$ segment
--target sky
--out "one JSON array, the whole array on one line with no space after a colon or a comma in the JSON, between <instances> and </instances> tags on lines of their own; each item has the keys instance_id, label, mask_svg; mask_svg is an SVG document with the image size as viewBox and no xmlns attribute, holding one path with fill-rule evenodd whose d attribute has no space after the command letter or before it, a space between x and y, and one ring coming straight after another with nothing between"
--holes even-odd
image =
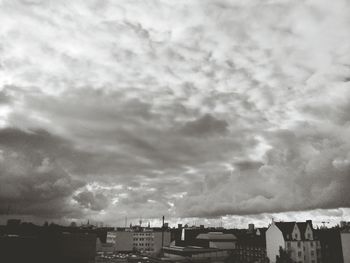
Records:
<instances>
[{"instance_id":1,"label":"sky","mask_svg":"<svg viewBox=\"0 0 350 263\"><path fill-rule=\"evenodd\" d=\"M319 224L324 221L334 224L350 218L350 2L346 0L264 0L172 0L0 0L0 220L16 217L37 222L47 221L56 222L101 222L111 225L124 225L125 219L135 224L141 219L157 224L163 214L171 224L181 223L245 227L250 222L265 226L272 220L301 220L312 219Z\"/></svg>"}]
</instances>

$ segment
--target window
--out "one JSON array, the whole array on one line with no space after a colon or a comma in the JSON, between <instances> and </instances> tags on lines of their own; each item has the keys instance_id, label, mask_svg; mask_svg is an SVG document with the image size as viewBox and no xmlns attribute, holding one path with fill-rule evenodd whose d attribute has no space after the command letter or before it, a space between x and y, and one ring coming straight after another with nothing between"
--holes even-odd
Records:
<instances>
[{"instance_id":1,"label":"window","mask_svg":"<svg viewBox=\"0 0 350 263\"><path fill-rule=\"evenodd\" d=\"M310 242L310 246L313 247L314 245L314 243L312 242Z\"/></svg>"},{"instance_id":2,"label":"window","mask_svg":"<svg viewBox=\"0 0 350 263\"><path fill-rule=\"evenodd\" d=\"M311 234L309 232L307 235L308 240L309 239L311 239Z\"/></svg>"},{"instance_id":3,"label":"window","mask_svg":"<svg viewBox=\"0 0 350 263\"><path fill-rule=\"evenodd\" d=\"M301 248L301 242L299 240L297 243L298 248Z\"/></svg>"},{"instance_id":4,"label":"window","mask_svg":"<svg viewBox=\"0 0 350 263\"><path fill-rule=\"evenodd\" d=\"M314 254L314 250L311 250L311 255L314 256L315 252Z\"/></svg>"},{"instance_id":5,"label":"window","mask_svg":"<svg viewBox=\"0 0 350 263\"><path fill-rule=\"evenodd\" d=\"M291 248L291 242L287 242L287 247L290 248Z\"/></svg>"}]
</instances>

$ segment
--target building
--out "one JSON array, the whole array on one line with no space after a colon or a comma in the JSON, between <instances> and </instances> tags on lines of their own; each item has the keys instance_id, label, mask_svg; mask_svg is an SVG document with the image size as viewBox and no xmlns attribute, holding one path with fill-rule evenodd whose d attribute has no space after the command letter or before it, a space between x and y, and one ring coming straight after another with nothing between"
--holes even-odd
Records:
<instances>
[{"instance_id":1,"label":"building","mask_svg":"<svg viewBox=\"0 0 350 263\"><path fill-rule=\"evenodd\" d=\"M223 250L215 248L206 248L195 246L185 246L187 247L179 246L171 245L171 246L163 248L165 258L176 261L204 262L224 262L228 258L229 254L227 250Z\"/></svg>"},{"instance_id":2,"label":"building","mask_svg":"<svg viewBox=\"0 0 350 263\"><path fill-rule=\"evenodd\" d=\"M132 228L119 228L113 233L114 247L114 251L123 252L127 252L136 251L152 255L156 255L160 253L163 246L170 246L170 230L163 228L152 228L134 227ZM111 236L111 233L108 234Z\"/></svg>"},{"instance_id":3,"label":"building","mask_svg":"<svg viewBox=\"0 0 350 263\"><path fill-rule=\"evenodd\" d=\"M237 243L235 255L236 262L246 263L244 262L264 263L268 261L266 254L266 242L265 235L266 229L263 228L254 230L250 228L247 232L238 234L237 237Z\"/></svg>"},{"instance_id":4,"label":"building","mask_svg":"<svg viewBox=\"0 0 350 263\"><path fill-rule=\"evenodd\" d=\"M202 246L212 248L217 248L223 250L233 250L236 248L236 244L237 240L236 236L232 234L225 234L221 232L211 232L207 233L203 233L198 235L197 237L197 241L202 243Z\"/></svg>"},{"instance_id":5,"label":"building","mask_svg":"<svg viewBox=\"0 0 350 263\"><path fill-rule=\"evenodd\" d=\"M288 253L293 261L299 263L317 263L321 262L321 249L320 242L314 234L314 230L312 225L312 221L310 220L304 222L273 222L269 227L266 232L266 244L267 256L271 263L276 262L276 256L278 256L280 247Z\"/></svg>"},{"instance_id":6,"label":"building","mask_svg":"<svg viewBox=\"0 0 350 263\"><path fill-rule=\"evenodd\" d=\"M116 238L116 234L114 231L110 231L106 233L106 242L102 242L102 238L97 238L96 247L96 251L99 252L110 253L114 253L115 249Z\"/></svg>"},{"instance_id":7,"label":"building","mask_svg":"<svg viewBox=\"0 0 350 263\"><path fill-rule=\"evenodd\" d=\"M208 262L223 262L233 255L236 247L237 240L236 236L232 234L228 234L220 232L210 232L206 233L201 233L197 235L195 239L190 241L182 239L183 240L174 240L169 247L163 247L164 255L168 260L183 261Z\"/></svg>"},{"instance_id":8,"label":"building","mask_svg":"<svg viewBox=\"0 0 350 263\"><path fill-rule=\"evenodd\" d=\"M350 230L348 229L343 229L340 234L341 236L341 240L343 256L343 262L346 263L350 263Z\"/></svg>"},{"instance_id":9,"label":"building","mask_svg":"<svg viewBox=\"0 0 350 263\"><path fill-rule=\"evenodd\" d=\"M343 263L343 259L342 244L341 240L340 229L338 228L320 228L322 229L318 229L314 230L315 235L320 242L321 250L321 255L322 263Z\"/></svg>"}]
</instances>

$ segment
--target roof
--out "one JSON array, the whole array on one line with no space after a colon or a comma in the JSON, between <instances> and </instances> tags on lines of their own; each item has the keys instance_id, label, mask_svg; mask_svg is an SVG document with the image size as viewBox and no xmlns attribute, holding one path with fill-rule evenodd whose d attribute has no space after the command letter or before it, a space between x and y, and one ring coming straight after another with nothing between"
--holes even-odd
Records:
<instances>
[{"instance_id":1,"label":"roof","mask_svg":"<svg viewBox=\"0 0 350 263\"><path fill-rule=\"evenodd\" d=\"M210 232L208 233L203 233L198 235L197 238L198 239L210 240L221 241L228 241L237 240L236 236L232 234L225 234L221 232Z\"/></svg>"},{"instance_id":2,"label":"roof","mask_svg":"<svg viewBox=\"0 0 350 263\"><path fill-rule=\"evenodd\" d=\"M301 239L305 239L305 232L307 227L307 223L305 222L297 222L297 225L300 231L301 235Z\"/></svg>"},{"instance_id":3,"label":"roof","mask_svg":"<svg viewBox=\"0 0 350 263\"><path fill-rule=\"evenodd\" d=\"M283 235L285 240L291 240L292 238L292 233L294 229L294 226L297 225L297 226L300 231L301 236L301 240L305 240L305 233L308 223L313 230L311 221L307 221L305 222L276 222L274 223L281 231Z\"/></svg>"},{"instance_id":4,"label":"roof","mask_svg":"<svg viewBox=\"0 0 350 263\"><path fill-rule=\"evenodd\" d=\"M219 251L219 249L215 248L205 248L197 246L185 246L187 247L179 246L171 246L167 247L164 247L162 248L168 252L171 251L194 252L208 252Z\"/></svg>"},{"instance_id":5,"label":"roof","mask_svg":"<svg viewBox=\"0 0 350 263\"><path fill-rule=\"evenodd\" d=\"M292 233L296 222L275 222L274 224L280 229L282 233L285 240L290 239L292 237Z\"/></svg>"}]
</instances>

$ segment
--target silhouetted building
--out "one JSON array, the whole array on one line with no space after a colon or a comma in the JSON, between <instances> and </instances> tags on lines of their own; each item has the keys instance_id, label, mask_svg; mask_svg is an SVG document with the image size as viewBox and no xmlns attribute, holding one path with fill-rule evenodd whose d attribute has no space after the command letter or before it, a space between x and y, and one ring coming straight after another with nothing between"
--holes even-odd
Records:
<instances>
[{"instance_id":1,"label":"silhouetted building","mask_svg":"<svg viewBox=\"0 0 350 263\"><path fill-rule=\"evenodd\" d=\"M314 230L315 234L315 235L320 241L321 251L321 255L322 263L343 263L343 256L341 238L340 233L340 229L338 228L325 229L327 228L323 229L318 229Z\"/></svg>"},{"instance_id":2,"label":"silhouetted building","mask_svg":"<svg viewBox=\"0 0 350 263\"><path fill-rule=\"evenodd\" d=\"M265 235L266 229L257 229L251 233L249 230L245 233L241 233L237 235L237 243L235 257L237 262L243 263L248 262L260 263L264 263L268 261L266 253L266 242Z\"/></svg>"},{"instance_id":3,"label":"silhouetted building","mask_svg":"<svg viewBox=\"0 0 350 263\"><path fill-rule=\"evenodd\" d=\"M346 229L342 230L340 234L341 234L341 240L343 256L343 262L346 263L350 263L350 229Z\"/></svg>"}]
</instances>

